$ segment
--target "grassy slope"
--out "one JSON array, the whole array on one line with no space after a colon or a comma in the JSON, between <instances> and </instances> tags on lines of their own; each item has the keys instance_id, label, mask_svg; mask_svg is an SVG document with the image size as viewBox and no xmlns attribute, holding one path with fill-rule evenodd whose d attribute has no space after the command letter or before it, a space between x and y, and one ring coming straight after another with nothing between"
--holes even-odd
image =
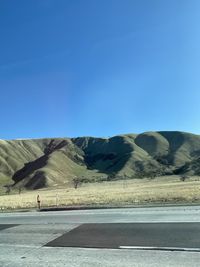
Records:
<instances>
[{"instance_id":1,"label":"grassy slope","mask_svg":"<svg viewBox=\"0 0 200 267\"><path fill-rule=\"evenodd\" d=\"M48 186L48 187L71 183L73 178L83 176L90 180L105 178L108 175L114 174L120 177L135 177L141 173L154 172L158 174L164 174L191 162L195 162L195 164L190 164L189 169L185 168L184 170L191 173L191 167L197 169L198 161L200 154L200 136L182 132L149 132L137 135L130 134L112 137L108 139L104 138L98 138L86 137L69 139L65 138L25 140L0 141L0 185L10 184L13 183L12 176L16 182L16 186L22 186L31 189Z\"/></svg>"},{"instance_id":2,"label":"grassy slope","mask_svg":"<svg viewBox=\"0 0 200 267\"><path fill-rule=\"evenodd\" d=\"M12 176L16 171L24 166L24 163L31 161L39 157L43 154L42 148L43 147L33 140L24 140L6 141L0 140L0 181L5 181L10 182ZM38 141L38 143L40 142L42 141Z\"/></svg>"}]
</instances>

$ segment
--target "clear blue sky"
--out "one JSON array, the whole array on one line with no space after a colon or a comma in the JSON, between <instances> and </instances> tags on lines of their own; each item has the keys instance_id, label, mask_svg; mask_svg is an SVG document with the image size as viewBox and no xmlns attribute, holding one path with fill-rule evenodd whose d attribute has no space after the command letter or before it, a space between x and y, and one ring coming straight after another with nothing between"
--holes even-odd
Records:
<instances>
[{"instance_id":1,"label":"clear blue sky","mask_svg":"<svg viewBox=\"0 0 200 267\"><path fill-rule=\"evenodd\" d=\"M136 133L153 130L182 130L200 134L200 0L58 0L0 0L0 139L24 138L78 136L90 135L95 136L109 136L125 133Z\"/></svg>"}]
</instances>

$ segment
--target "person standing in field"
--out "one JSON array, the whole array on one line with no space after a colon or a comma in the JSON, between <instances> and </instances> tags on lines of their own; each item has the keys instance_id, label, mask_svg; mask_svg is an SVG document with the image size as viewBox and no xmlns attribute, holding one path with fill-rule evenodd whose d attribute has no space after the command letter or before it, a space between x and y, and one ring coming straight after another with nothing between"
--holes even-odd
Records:
<instances>
[{"instance_id":1,"label":"person standing in field","mask_svg":"<svg viewBox=\"0 0 200 267\"><path fill-rule=\"evenodd\" d=\"M37 202L39 211L41 206L40 203L41 203L39 193L37 196Z\"/></svg>"}]
</instances>

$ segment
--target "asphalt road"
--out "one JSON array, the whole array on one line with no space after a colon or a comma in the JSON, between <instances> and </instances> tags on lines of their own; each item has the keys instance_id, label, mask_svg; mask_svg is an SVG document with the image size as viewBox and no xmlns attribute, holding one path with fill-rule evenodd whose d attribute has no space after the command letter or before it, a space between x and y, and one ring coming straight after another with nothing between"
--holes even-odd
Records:
<instances>
[{"instance_id":1,"label":"asphalt road","mask_svg":"<svg viewBox=\"0 0 200 267\"><path fill-rule=\"evenodd\" d=\"M200 249L200 207L181 207L117 209L51 212L4 213L0 213L0 266L12 267L27 266L38 266L101 267L119 267L150 266L154 267L159 266L178 266L182 267L195 266L199 266L200 258L200 252L196 252ZM179 251L178 248L185 249L187 251ZM162 250L155 250L158 248L164 249Z\"/></svg>"},{"instance_id":2,"label":"asphalt road","mask_svg":"<svg viewBox=\"0 0 200 267\"><path fill-rule=\"evenodd\" d=\"M182 249L189 250L195 249L194 251L200 250L200 223L104 223L102 224L83 224L58 238L46 244L46 246L55 247L73 247L96 248L101 248L116 249L124 247L135 248L146 248L167 249L178 250Z\"/></svg>"}]
</instances>

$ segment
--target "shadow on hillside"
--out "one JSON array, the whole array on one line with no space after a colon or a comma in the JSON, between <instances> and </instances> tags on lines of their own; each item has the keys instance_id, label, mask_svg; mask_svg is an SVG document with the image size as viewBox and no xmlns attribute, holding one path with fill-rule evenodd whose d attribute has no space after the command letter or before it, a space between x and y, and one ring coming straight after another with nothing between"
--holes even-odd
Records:
<instances>
[{"instance_id":1,"label":"shadow on hillside","mask_svg":"<svg viewBox=\"0 0 200 267\"><path fill-rule=\"evenodd\" d=\"M174 162L175 152L184 144L185 140L185 136L182 132L176 131L168 131L170 132L164 131L159 131L158 133L164 137L165 138L166 138L169 143L169 151L167 157L169 164L173 164Z\"/></svg>"},{"instance_id":2,"label":"shadow on hillside","mask_svg":"<svg viewBox=\"0 0 200 267\"><path fill-rule=\"evenodd\" d=\"M86 155L85 158L85 162L88 168L89 169L93 170L97 170L98 172L107 174L108 175L114 173L112 172L116 173L123 169L125 165L128 161L131 156L130 153L126 153L125 155L119 156L115 153L104 154L100 153L99 154L91 155Z\"/></svg>"},{"instance_id":3,"label":"shadow on hillside","mask_svg":"<svg viewBox=\"0 0 200 267\"><path fill-rule=\"evenodd\" d=\"M44 167L47 163L49 158L49 155L53 153L55 150L59 150L67 144L68 143L64 140L57 144L54 143L54 140L51 140L51 141L44 151L45 154L42 156L33 161L24 164L24 167L17 171L16 171L12 177L12 179L14 182L14 186L19 182L23 180L28 177L36 171L35 175L31 178L25 183L24 187L28 189L36 189L44 187L46 184L46 177L45 177L43 172L38 170Z\"/></svg>"},{"instance_id":4,"label":"shadow on hillside","mask_svg":"<svg viewBox=\"0 0 200 267\"><path fill-rule=\"evenodd\" d=\"M117 173L124 168L126 164L129 160L131 156L131 152L133 152L133 148L131 143L126 141L125 137L120 136L116 136L106 140L102 139L97 142L94 142L94 140L90 140L85 147L82 147L82 145L79 141L79 143L74 142L82 149L83 149L85 155L84 158L85 163L88 169L97 171L100 173L104 173L108 175L115 173Z\"/></svg>"},{"instance_id":5,"label":"shadow on hillside","mask_svg":"<svg viewBox=\"0 0 200 267\"><path fill-rule=\"evenodd\" d=\"M49 154L45 155L44 155L37 159L31 162L25 163L24 167L19 170L16 172L15 173L12 178L15 183L14 185L21 181L25 178L32 174L33 173L37 170L43 168L47 163L49 156ZM27 184L28 186L28 183Z\"/></svg>"}]
</instances>

